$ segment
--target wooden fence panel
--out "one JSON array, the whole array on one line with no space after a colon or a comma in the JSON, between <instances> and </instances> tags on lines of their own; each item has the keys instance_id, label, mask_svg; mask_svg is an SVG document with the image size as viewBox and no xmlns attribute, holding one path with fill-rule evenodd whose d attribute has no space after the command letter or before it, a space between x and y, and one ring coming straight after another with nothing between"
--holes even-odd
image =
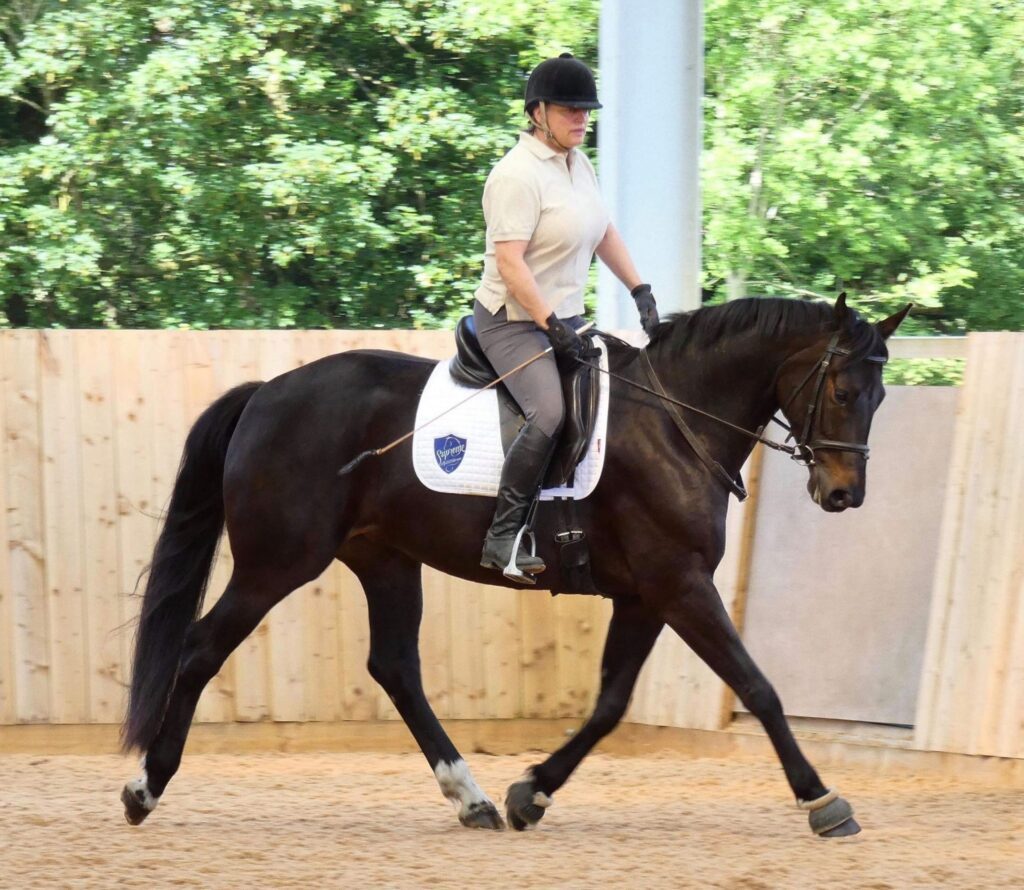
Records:
<instances>
[{"instance_id":1,"label":"wooden fence panel","mask_svg":"<svg viewBox=\"0 0 1024 890\"><path fill-rule=\"evenodd\" d=\"M915 741L919 747L977 754L1024 757L1024 550L1024 463L1020 458L1020 443L1024 434L1024 334L974 334L969 336L969 352L955 435L916 724Z\"/></svg>"},{"instance_id":2,"label":"wooden fence panel","mask_svg":"<svg viewBox=\"0 0 1024 890\"><path fill-rule=\"evenodd\" d=\"M166 507L186 432L202 409L228 388L349 348L385 348L442 358L452 352L450 332L68 332L0 331L0 722L71 721L117 722L123 709L134 619L139 603L134 584L151 557L161 512ZM1022 462L1015 456L1021 439L1024 374L1020 334L972 336L940 559L916 741L922 746L1022 756L1024 695L1024 595L1019 543L1024 537ZM425 570L422 645L424 685L440 717L584 717L598 689L600 656L611 605L599 599L473 585ZM366 671L369 636L364 595L351 571L337 564L278 607L239 648L201 699L197 715L202 720L359 720L397 717ZM629 720L699 728L720 728L733 706L723 686L674 636L664 635L640 678ZM729 511L729 550L716 578L725 601L741 627L748 538L757 521L757 494L746 505ZM216 563L205 608L214 605L231 573L231 555L225 544Z\"/></svg>"}]
</instances>

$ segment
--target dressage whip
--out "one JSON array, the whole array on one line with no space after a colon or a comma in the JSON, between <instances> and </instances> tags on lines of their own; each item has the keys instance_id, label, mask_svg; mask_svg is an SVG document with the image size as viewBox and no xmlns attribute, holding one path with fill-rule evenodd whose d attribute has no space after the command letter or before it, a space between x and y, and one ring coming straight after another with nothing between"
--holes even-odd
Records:
<instances>
[{"instance_id":1,"label":"dressage whip","mask_svg":"<svg viewBox=\"0 0 1024 890\"><path fill-rule=\"evenodd\" d=\"M342 476L349 473L368 457L381 456L411 437L417 432L430 425L486 390L495 386L540 358L552 352L554 347L550 346L526 360L488 384L478 389L474 389L470 395L441 412L441 413L388 444L379 448L364 451L339 470L337 475ZM594 326L594 322L588 322L576 330L577 334L585 332Z\"/></svg>"}]
</instances>

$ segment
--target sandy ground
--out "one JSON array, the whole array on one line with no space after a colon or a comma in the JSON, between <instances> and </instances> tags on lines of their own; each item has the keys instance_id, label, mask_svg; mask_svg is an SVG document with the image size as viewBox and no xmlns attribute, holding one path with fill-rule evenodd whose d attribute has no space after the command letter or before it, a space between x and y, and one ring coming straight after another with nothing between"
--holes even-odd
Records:
<instances>
[{"instance_id":1,"label":"sandy ground","mask_svg":"<svg viewBox=\"0 0 1024 890\"><path fill-rule=\"evenodd\" d=\"M157 810L137 829L125 824L118 795L124 780L137 774L133 762L119 757L10 755L0 758L0 886L6 888L225 887L493 887L564 888L629 887L803 888L829 885L846 888L964 887L1024 887L1024 793L947 778L879 775L858 767L831 768L825 778L852 801L864 831L856 838L829 842L810 835L804 814L793 808L778 765L767 759L686 759L674 754L639 758L593 755L560 793L538 829L524 833L462 829L419 755L349 754L189 755ZM480 784L498 803L506 788L537 756L472 756L469 762Z\"/></svg>"}]
</instances>

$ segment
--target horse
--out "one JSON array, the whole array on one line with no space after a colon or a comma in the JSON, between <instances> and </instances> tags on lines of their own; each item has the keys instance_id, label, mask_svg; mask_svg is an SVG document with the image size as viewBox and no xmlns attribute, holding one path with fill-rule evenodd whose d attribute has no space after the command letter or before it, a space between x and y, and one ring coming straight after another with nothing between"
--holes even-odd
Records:
<instances>
[{"instance_id":1,"label":"horse","mask_svg":"<svg viewBox=\"0 0 1024 890\"><path fill-rule=\"evenodd\" d=\"M476 582L514 587L515 583L479 565L482 542L494 508L493 499L432 492L416 480L408 441L344 474L338 469L369 445L390 442L413 427L417 398L437 362L390 351L354 350L326 357L268 381L242 384L222 395L201 414L189 432L145 586L136 638L122 746L142 752L142 775L124 785L121 797L128 823L139 824L153 811L178 767L200 693L230 655L275 604L339 559L355 573L367 598L370 631L369 672L394 702L463 826L504 829L498 808L484 793L433 712L422 688L418 644L422 607L421 565ZM766 424L780 411L802 435L792 451L808 468L808 494L827 513L860 506L865 496L867 440L873 415L884 397L881 369L888 355L885 343L911 307L874 324L858 316L841 295L835 304L755 297L679 314L662 322L641 350L607 337L611 408L604 469L596 489L575 507L591 546L593 588L612 602L596 706L578 733L508 787L504 815L515 830L534 826L584 757L623 717L639 672L666 624L725 682L765 728L798 804L807 810L812 831L831 838L859 832L850 804L825 786L794 740L777 693L747 653L712 580L724 552L726 511L740 471ZM222 596L204 616L201 608L216 548L225 525L235 565ZM548 566L556 566L554 510L543 504L533 520L539 554ZM560 592L559 573L551 568L537 577L538 588Z\"/></svg>"}]
</instances>

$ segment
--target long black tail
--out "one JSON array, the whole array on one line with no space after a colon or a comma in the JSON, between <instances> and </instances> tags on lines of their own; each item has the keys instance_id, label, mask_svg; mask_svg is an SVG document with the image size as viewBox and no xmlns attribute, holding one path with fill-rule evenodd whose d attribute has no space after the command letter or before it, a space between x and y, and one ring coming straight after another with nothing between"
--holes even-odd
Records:
<instances>
[{"instance_id":1,"label":"long black tail","mask_svg":"<svg viewBox=\"0 0 1024 890\"><path fill-rule=\"evenodd\" d=\"M224 522L223 475L226 452L241 413L261 383L245 383L224 394L204 411L189 432L165 521L157 541L146 584L136 637L128 709L122 729L123 750L147 750L159 731L178 670L188 627L199 617L213 561Z\"/></svg>"}]
</instances>

